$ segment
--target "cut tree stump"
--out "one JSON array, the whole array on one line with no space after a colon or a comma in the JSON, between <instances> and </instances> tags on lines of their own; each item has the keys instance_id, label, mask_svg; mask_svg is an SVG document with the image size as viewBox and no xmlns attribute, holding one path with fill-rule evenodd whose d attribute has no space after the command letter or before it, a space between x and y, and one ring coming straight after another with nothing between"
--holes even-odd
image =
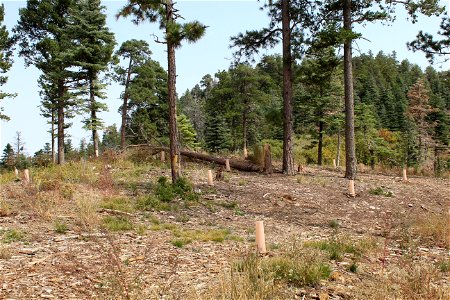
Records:
<instances>
[{"instance_id":1,"label":"cut tree stump","mask_svg":"<svg viewBox=\"0 0 450 300\"><path fill-rule=\"evenodd\" d=\"M273 172L273 168L271 158L271 148L269 144L265 144L264 147L264 165L263 170L265 174L272 174Z\"/></svg>"}]
</instances>

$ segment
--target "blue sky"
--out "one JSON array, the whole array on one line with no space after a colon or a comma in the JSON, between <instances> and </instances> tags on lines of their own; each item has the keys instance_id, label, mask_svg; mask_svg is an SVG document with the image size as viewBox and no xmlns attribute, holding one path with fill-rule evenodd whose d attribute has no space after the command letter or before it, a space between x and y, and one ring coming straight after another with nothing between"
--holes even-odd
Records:
<instances>
[{"instance_id":1,"label":"blue sky","mask_svg":"<svg viewBox=\"0 0 450 300\"><path fill-rule=\"evenodd\" d=\"M179 0L177 5L181 13L187 21L196 19L208 26L205 37L195 44L185 44L177 52L177 91L180 95L188 88L193 87L206 74L213 74L220 70L227 69L231 63L232 51L229 47L229 37L246 30L258 29L269 23L266 14L258 9L261 4L256 1L185 1ZM12 118L9 122L0 121L0 151L8 142L13 143L15 131L21 131L27 153L32 154L43 147L46 142L50 142L47 120L40 116L40 100L37 79L40 74L34 67L25 68L23 60L15 55L15 62L8 75L10 81L1 89L19 94L16 98L3 100L1 104L5 109L5 113ZM396 51L398 60L406 59L425 68L429 64L422 53L413 53L407 50L406 42L413 40L420 29L435 34L440 23L438 18L420 18L418 23L412 24L406 21L406 15L400 12L397 16L397 21L390 25L372 24L357 28L367 40L359 40L355 45L354 55L358 55L358 50L362 53L382 51L386 53ZM164 45L155 43L152 34L160 35L157 25L145 23L138 26L132 24L129 18L116 20L115 14L127 2L123 1L102 1L107 8L107 26L116 34L117 48L124 41L130 39L142 39L148 41L153 52L152 58L158 61L166 69L166 56ZM120 105L119 97L122 87L113 83L107 89L107 103L110 111L100 114L106 125L120 124L120 116L117 111ZM26 5L26 1L2 1L5 6L5 24L10 30L18 21L18 10ZM69 121L74 124L68 131L76 147L82 138L90 139L90 133L82 128L81 116ZM280 50L276 49L260 53L270 54ZM449 65L439 65L435 67L448 69ZM449 1L442 1L446 5L448 10Z\"/></svg>"}]
</instances>

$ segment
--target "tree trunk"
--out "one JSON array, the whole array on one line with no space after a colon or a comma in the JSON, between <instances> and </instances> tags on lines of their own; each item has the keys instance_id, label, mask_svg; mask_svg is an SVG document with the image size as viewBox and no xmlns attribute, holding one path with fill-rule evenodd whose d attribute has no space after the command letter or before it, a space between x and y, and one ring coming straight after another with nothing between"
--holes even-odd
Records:
<instances>
[{"instance_id":1,"label":"tree trunk","mask_svg":"<svg viewBox=\"0 0 450 300\"><path fill-rule=\"evenodd\" d=\"M244 102L243 119L243 150L245 160L248 156L247 145L247 107L246 102Z\"/></svg>"},{"instance_id":2,"label":"tree trunk","mask_svg":"<svg viewBox=\"0 0 450 300\"><path fill-rule=\"evenodd\" d=\"M319 133L318 150L318 165L321 166L322 166L323 160L323 135L324 123L321 119L319 122Z\"/></svg>"},{"instance_id":3,"label":"tree trunk","mask_svg":"<svg viewBox=\"0 0 450 300\"><path fill-rule=\"evenodd\" d=\"M20 158L20 153L21 143L21 139L20 135L21 135L19 131L17 131L16 134L17 135L16 138L17 149L16 152L16 156L17 162Z\"/></svg>"},{"instance_id":4,"label":"tree trunk","mask_svg":"<svg viewBox=\"0 0 450 300\"><path fill-rule=\"evenodd\" d=\"M125 84L124 98L123 100L122 109L121 132L121 148L125 150L125 139L126 125L126 121L128 106L127 108L128 102L128 89L131 77L131 75L132 57L130 56L129 66L128 69L127 74L127 78Z\"/></svg>"},{"instance_id":5,"label":"tree trunk","mask_svg":"<svg viewBox=\"0 0 450 300\"><path fill-rule=\"evenodd\" d=\"M341 130L340 128L338 129L337 144L336 161L336 167L339 168L340 166L340 149L341 137L340 139L341 135Z\"/></svg>"},{"instance_id":6,"label":"tree trunk","mask_svg":"<svg viewBox=\"0 0 450 300\"><path fill-rule=\"evenodd\" d=\"M64 164L65 160L64 145L64 81L62 80L58 80L58 92L57 107L58 129L57 134L58 158L57 160L58 164Z\"/></svg>"},{"instance_id":7,"label":"tree trunk","mask_svg":"<svg viewBox=\"0 0 450 300\"><path fill-rule=\"evenodd\" d=\"M176 74L175 53L175 49L174 45L167 41L168 63L168 91L169 113L169 128L170 150L170 159L171 167L172 183L175 183L181 175L181 171L180 156L178 141L176 115ZM168 0L167 4L166 20L169 23L173 22L173 7L172 0ZM166 34L168 34L167 28L166 24Z\"/></svg>"},{"instance_id":8,"label":"tree trunk","mask_svg":"<svg viewBox=\"0 0 450 300\"><path fill-rule=\"evenodd\" d=\"M92 138L94 150L94 154L97 159L99 155L99 144L97 130L97 117L96 115L97 111L94 90L94 85L93 74L89 74L89 91L90 95L91 117L91 124Z\"/></svg>"},{"instance_id":9,"label":"tree trunk","mask_svg":"<svg viewBox=\"0 0 450 300\"><path fill-rule=\"evenodd\" d=\"M356 162L355 145L354 122L354 109L353 86L352 61L352 40L349 39L344 42L344 80L345 102L345 138L346 160L346 168L345 177L351 180L355 180L356 176ZM351 10L351 0L344 0L343 19L344 17L344 29L350 31L352 30Z\"/></svg>"},{"instance_id":10,"label":"tree trunk","mask_svg":"<svg viewBox=\"0 0 450 300\"><path fill-rule=\"evenodd\" d=\"M54 108L52 108L51 117L51 148L52 162L55 163L56 161L55 141L55 112Z\"/></svg>"},{"instance_id":11,"label":"tree trunk","mask_svg":"<svg viewBox=\"0 0 450 300\"><path fill-rule=\"evenodd\" d=\"M295 175L296 172L294 164L293 153L293 144L292 140L293 136L293 112L292 97L293 93L292 86L292 65L291 42L290 15L289 16L290 0L284 0L282 3L282 29L283 63L283 127L284 131L283 144L283 173L290 175Z\"/></svg>"}]
</instances>

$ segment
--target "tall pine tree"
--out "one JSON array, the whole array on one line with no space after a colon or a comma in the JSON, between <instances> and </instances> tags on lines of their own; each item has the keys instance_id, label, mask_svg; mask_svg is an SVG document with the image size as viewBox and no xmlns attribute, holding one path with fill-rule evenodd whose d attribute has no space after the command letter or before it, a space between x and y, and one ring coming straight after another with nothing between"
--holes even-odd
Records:
<instances>
[{"instance_id":1,"label":"tall pine tree","mask_svg":"<svg viewBox=\"0 0 450 300\"><path fill-rule=\"evenodd\" d=\"M82 82L79 85L82 94L87 94L88 98L85 105L90 114L88 118L84 120L85 127L92 131L92 138L95 158L99 156L99 140L97 131L102 128L103 123L98 116L98 113L107 109L107 105L97 100L106 98L102 90L106 87L102 82L101 74L107 70L108 64L111 60L113 51L115 44L114 34L106 27L106 16L104 12L105 7L101 5L100 0L80 0L70 9L69 24L65 30L74 44L73 49L70 54L70 58L74 66L79 67L79 72L77 75Z\"/></svg>"},{"instance_id":2,"label":"tall pine tree","mask_svg":"<svg viewBox=\"0 0 450 300\"><path fill-rule=\"evenodd\" d=\"M148 0L129 0L127 5L119 12L118 17L134 16L134 22L138 24L146 20L153 22L159 21L160 28L165 30L164 41L158 41L166 44L167 48L168 72L168 93L169 115L169 128L170 150L172 181L174 184L181 175L180 153L179 148L176 118L177 114L176 109L176 73L175 50L180 47L182 42L185 41L193 43L200 39L204 34L206 27L197 21L189 22L182 24L177 21L182 17L175 8L172 0L146 1Z\"/></svg>"},{"instance_id":3,"label":"tall pine tree","mask_svg":"<svg viewBox=\"0 0 450 300\"><path fill-rule=\"evenodd\" d=\"M150 58L151 52L148 43L142 40L138 40L132 39L133 40L128 40L122 43L120 47L115 53L117 64L114 68L115 75L114 78L119 83L124 86L124 91L121 95L123 102L121 108L121 126L120 130L121 140L121 148L124 149L126 145L126 133L129 104L128 105L129 97L129 86L135 75L136 77L137 70L142 64ZM120 59L125 60L126 67L120 65Z\"/></svg>"},{"instance_id":4,"label":"tall pine tree","mask_svg":"<svg viewBox=\"0 0 450 300\"><path fill-rule=\"evenodd\" d=\"M56 108L57 116L58 163L62 165L65 161L64 151L65 117L68 110L77 103L73 101L73 96L69 93L74 84L73 73L71 69L72 63L70 56L73 44L66 31L69 24L69 13L75 2L72 0L28 0L25 8L19 9L19 19L18 23L14 29L15 36L19 41L19 55L23 57L27 66L33 65L40 70L46 76L46 80L52 83L56 91L54 100Z\"/></svg>"}]
</instances>

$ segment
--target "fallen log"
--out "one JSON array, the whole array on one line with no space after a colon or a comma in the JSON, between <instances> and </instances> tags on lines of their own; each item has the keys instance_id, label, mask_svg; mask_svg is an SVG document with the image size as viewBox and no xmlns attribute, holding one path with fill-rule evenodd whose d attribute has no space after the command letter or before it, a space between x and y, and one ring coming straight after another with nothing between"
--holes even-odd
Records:
<instances>
[{"instance_id":1,"label":"fallen log","mask_svg":"<svg viewBox=\"0 0 450 300\"><path fill-rule=\"evenodd\" d=\"M226 162L226 158L215 157L211 155L207 154L194 152L183 150L181 150L180 153L183 156L204 161L212 162L218 164L225 166ZM238 170L252 172L260 172L262 169L262 167L249 161L245 161L233 159L229 159L230 167Z\"/></svg>"},{"instance_id":2,"label":"fallen log","mask_svg":"<svg viewBox=\"0 0 450 300\"><path fill-rule=\"evenodd\" d=\"M207 154L184 150L181 150L180 153L183 156L193 159L210 162L226 166L226 158L217 157ZM233 159L229 159L229 163L231 168L242 171L253 172L261 172L263 167L257 164L248 161L239 160ZM169 152L169 147L154 146L149 144L140 144L138 145L130 145L126 148L147 147L151 150L151 154L153 155L157 153L162 151Z\"/></svg>"}]
</instances>

